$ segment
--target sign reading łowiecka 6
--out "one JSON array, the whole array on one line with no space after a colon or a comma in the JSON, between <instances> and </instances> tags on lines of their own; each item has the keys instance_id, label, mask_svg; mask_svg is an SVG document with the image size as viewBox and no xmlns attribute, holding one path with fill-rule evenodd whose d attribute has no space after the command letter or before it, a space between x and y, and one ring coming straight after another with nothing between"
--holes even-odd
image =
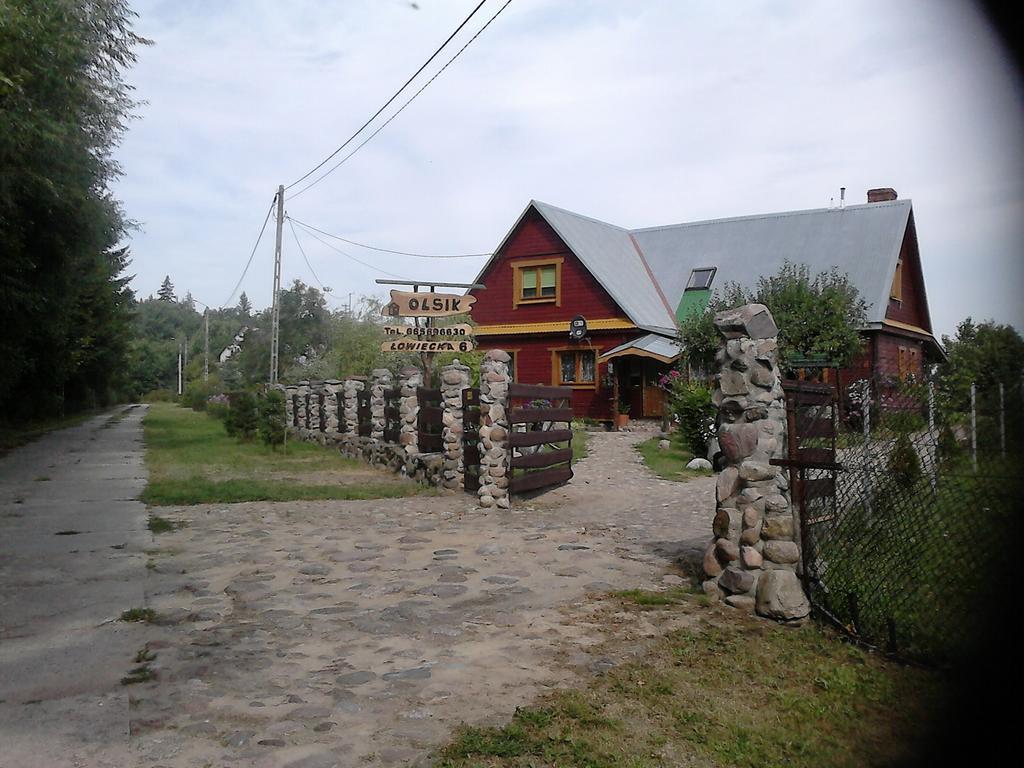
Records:
<instances>
[{"instance_id":1,"label":"sign reading \u0142owiecka 6","mask_svg":"<svg viewBox=\"0 0 1024 768\"><path fill-rule=\"evenodd\" d=\"M391 303L382 308L382 314L389 316L410 317L443 317L469 313L477 297L471 295L467 295L421 292L410 292L391 290Z\"/></svg>"},{"instance_id":2,"label":"sign reading \u0142owiecka 6","mask_svg":"<svg viewBox=\"0 0 1024 768\"><path fill-rule=\"evenodd\" d=\"M388 338L381 346L382 351L445 352L449 351L466 352L475 348L472 325L463 324L442 327L421 327L405 325L383 327Z\"/></svg>"}]
</instances>

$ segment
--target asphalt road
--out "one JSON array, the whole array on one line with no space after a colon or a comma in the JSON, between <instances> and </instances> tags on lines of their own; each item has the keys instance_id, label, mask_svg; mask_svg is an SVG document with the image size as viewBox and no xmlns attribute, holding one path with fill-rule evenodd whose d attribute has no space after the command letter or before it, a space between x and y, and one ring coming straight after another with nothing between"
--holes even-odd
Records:
<instances>
[{"instance_id":1,"label":"asphalt road","mask_svg":"<svg viewBox=\"0 0 1024 768\"><path fill-rule=\"evenodd\" d=\"M124 610L144 606L146 548L152 539L146 527L146 509L137 498L146 484L141 425L146 406L130 406L98 416L77 427L56 431L0 459L0 767L129 766L129 690L120 683L146 639L142 626L116 621Z\"/></svg>"}]
</instances>

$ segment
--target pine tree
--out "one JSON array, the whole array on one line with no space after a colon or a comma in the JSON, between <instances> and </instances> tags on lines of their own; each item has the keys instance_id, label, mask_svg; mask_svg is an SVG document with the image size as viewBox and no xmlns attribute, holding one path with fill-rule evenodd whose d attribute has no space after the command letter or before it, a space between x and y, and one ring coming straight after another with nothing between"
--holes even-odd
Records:
<instances>
[{"instance_id":1,"label":"pine tree","mask_svg":"<svg viewBox=\"0 0 1024 768\"><path fill-rule=\"evenodd\" d=\"M165 277L158 292L158 298L160 301L171 302L176 302L176 298L173 284L168 276Z\"/></svg>"},{"instance_id":2,"label":"pine tree","mask_svg":"<svg viewBox=\"0 0 1024 768\"><path fill-rule=\"evenodd\" d=\"M252 306L245 292L243 291L239 299L237 307L238 312L241 317L249 317L252 312Z\"/></svg>"}]
</instances>

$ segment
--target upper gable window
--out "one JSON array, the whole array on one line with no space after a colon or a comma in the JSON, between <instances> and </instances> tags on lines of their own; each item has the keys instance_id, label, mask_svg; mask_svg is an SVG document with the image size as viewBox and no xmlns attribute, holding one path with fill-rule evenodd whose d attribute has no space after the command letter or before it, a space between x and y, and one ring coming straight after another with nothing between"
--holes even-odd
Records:
<instances>
[{"instance_id":1,"label":"upper gable window","mask_svg":"<svg viewBox=\"0 0 1024 768\"><path fill-rule=\"evenodd\" d=\"M703 268L697 268L692 271L687 285L686 290L694 290L709 289L712 283L717 270L717 267L707 267Z\"/></svg>"},{"instance_id":2,"label":"upper gable window","mask_svg":"<svg viewBox=\"0 0 1024 768\"><path fill-rule=\"evenodd\" d=\"M522 304L551 303L561 306L561 270L563 258L512 262L514 275L513 306L517 307Z\"/></svg>"},{"instance_id":3,"label":"upper gable window","mask_svg":"<svg viewBox=\"0 0 1024 768\"><path fill-rule=\"evenodd\" d=\"M902 258L897 263L890 291L890 298L897 301L902 301Z\"/></svg>"}]
</instances>

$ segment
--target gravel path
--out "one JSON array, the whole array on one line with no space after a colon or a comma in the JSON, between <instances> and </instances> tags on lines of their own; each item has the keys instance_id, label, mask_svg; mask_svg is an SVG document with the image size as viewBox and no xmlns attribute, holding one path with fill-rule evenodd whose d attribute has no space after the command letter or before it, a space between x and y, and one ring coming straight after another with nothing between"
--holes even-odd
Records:
<instances>
[{"instance_id":1,"label":"gravel path","mask_svg":"<svg viewBox=\"0 0 1024 768\"><path fill-rule=\"evenodd\" d=\"M158 680L132 685L131 740L137 764L149 766L238 765L265 768L418 764L462 722L500 722L545 689L574 683L613 662L587 652L601 640L604 627L594 625L586 596L625 588L657 588L680 581L673 564L682 551L699 547L707 538L714 505L712 477L674 484L648 473L635 449L638 434L592 434L591 456L578 465L575 479L567 486L515 504L513 512L480 511L467 495L360 502L259 503L159 509L161 515L188 523L183 529L156 537L147 584L147 603L159 612L163 626L150 626L147 638Z\"/></svg>"}]
</instances>

